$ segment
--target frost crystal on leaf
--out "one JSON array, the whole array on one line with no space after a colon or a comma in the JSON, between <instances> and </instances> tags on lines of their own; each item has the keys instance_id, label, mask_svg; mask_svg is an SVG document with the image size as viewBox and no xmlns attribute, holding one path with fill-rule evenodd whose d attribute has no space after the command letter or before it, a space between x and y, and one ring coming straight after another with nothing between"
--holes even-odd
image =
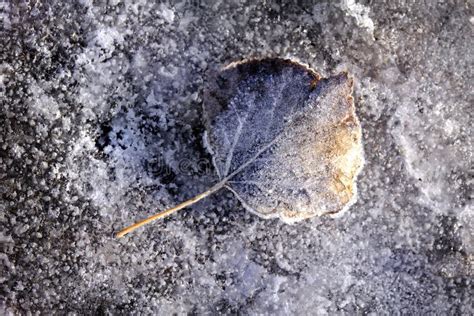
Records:
<instances>
[{"instance_id":1,"label":"frost crystal on leaf","mask_svg":"<svg viewBox=\"0 0 474 316\"><path fill-rule=\"evenodd\" d=\"M352 94L352 79L345 73L324 80L314 71L293 61L280 59L264 59L232 64L221 71L211 83L204 100L204 111L206 127L205 142L213 157L213 163L220 178L248 210L266 218L278 216L287 223L319 215L336 213L345 209L355 201L356 195L355 179L363 164L363 154L361 142L361 127L355 114Z\"/></svg>"}]
</instances>

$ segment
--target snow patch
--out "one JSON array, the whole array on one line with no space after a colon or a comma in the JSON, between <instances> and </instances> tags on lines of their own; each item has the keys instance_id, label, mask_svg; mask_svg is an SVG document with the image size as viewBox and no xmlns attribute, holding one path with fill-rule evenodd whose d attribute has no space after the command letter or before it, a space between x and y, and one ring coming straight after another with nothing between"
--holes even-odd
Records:
<instances>
[{"instance_id":1,"label":"snow patch","mask_svg":"<svg viewBox=\"0 0 474 316\"><path fill-rule=\"evenodd\" d=\"M346 14L356 19L356 23L359 27L367 29L373 38L374 34L375 26L373 20L369 17L370 8L358 3L353 0L344 0L342 3L342 7Z\"/></svg>"}]
</instances>

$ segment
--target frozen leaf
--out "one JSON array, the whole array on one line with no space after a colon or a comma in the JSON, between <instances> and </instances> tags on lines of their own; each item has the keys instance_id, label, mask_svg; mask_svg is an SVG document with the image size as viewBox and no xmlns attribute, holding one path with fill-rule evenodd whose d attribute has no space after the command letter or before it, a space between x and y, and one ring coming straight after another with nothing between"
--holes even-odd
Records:
<instances>
[{"instance_id":1,"label":"frozen leaf","mask_svg":"<svg viewBox=\"0 0 474 316\"><path fill-rule=\"evenodd\" d=\"M314 71L293 61L280 59L264 59L233 63L222 70L209 85L204 100L204 118L206 129L204 141L213 158L213 163L220 181L205 192L175 207L129 227L118 234L122 236L152 220L162 217L190 205L224 187L232 191L246 209L266 218L277 217L289 223L315 216L338 213L346 209L355 201L356 193L355 179L363 164L360 124L356 116L352 96L352 80L344 73L324 80Z\"/></svg>"}]
</instances>

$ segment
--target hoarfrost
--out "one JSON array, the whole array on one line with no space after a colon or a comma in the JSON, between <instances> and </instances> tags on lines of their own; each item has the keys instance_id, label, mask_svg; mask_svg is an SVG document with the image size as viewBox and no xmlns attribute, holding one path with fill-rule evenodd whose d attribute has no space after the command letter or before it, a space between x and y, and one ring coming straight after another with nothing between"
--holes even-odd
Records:
<instances>
[{"instance_id":1,"label":"hoarfrost","mask_svg":"<svg viewBox=\"0 0 474 316\"><path fill-rule=\"evenodd\" d=\"M1 3L0 73L0 314L186 314L365 314L472 314L472 64L472 8L456 1L409 1L402 7L396 1L322 2L310 7L291 4L216 1L211 5L189 1L163 5L152 1L110 1L106 2L12 1ZM363 130L366 163L358 182L359 198L350 211L338 219L314 218L292 225L248 214L230 192L223 191L122 241L111 237L123 225L199 193L218 180L211 166L211 157L203 145L202 101L209 70L237 59L267 56L292 57L306 62L327 78L345 68L355 77L354 102ZM372 24L374 37L367 36Z\"/></svg>"},{"instance_id":2,"label":"hoarfrost","mask_svg":"<svg viewBox=\"0 0 474 316\"><path fill-rule=\"evenodd\" d=\"M352 99L352 80L344 74L328 79L323 79L303 66L288 60L264 59L248 61L227 67L218 76L205 97L204 108L208 140L204 142L212 147L213 161L220 178L248 210L266 218L278 217L287 222L293 222L314 216L337 213L354 203L356 196L356 186L354 182L363 164L360 126L355 115Z\"/></svg>"}]
</instances>

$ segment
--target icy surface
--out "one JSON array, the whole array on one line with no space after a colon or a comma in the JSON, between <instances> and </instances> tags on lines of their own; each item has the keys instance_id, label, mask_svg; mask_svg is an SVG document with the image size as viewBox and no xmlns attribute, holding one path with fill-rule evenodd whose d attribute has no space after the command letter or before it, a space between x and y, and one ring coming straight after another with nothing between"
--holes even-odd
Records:
<instances>
[{"instance_id":1,"label":"icy surface","mask_svg":"<svg viewBox=\"0 0 474 316\"><path fill-rule=\"evenodd\" d=\"M183 2L160 4L144 1L109 1L105 4L85 0L76 2L5 2L0 5L0 199L0 314L31 312L93 314L208 313L277 314L392 313L473 314L472 299L473 254L472 149L473 7L469 1L453 1L379 1L301 2L300 6L244 1ZM236 60L254 56L277 56L305 61L325 77L347 70L355 76L355 105L362 125L366 164L359 178L359 200L344 216L334 219L321 216L289 226L276 219L264 220L246 211L231 192L222 191L192 207L117 241L112 235L126 224L190 197L218 181L202 139L204 128L202 118L203 87L209 71Z\"/></svg>"}]
</instances>

